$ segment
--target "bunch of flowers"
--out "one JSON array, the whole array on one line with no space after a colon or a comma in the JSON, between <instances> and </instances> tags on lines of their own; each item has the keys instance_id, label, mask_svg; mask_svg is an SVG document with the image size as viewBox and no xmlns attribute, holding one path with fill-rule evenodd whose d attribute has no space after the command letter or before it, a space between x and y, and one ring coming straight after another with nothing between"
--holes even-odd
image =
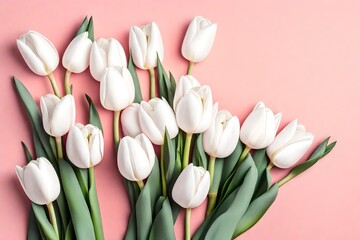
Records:
<instances>
[{"instance_id":1,"label":"bunch of flowers","mask_svg":"<svg viewBox=\"0 0 360 240\"><path fill-rule=\"evenodd\" d=\"M320 144L307 160L297 164L313 143L314 137L295 119L278 133L281 113L274 114L263 102L259 102L241 125L238 118L226 110L219 110L219 104L213 102L212 91L209 86L201 84L192 73L193 66L207 57L214 43L217 25L202 17L195 17L189 25L181 49L182 54L189 62L188 72L177 81L171 73L167 73L162 65L164 54L163 42L158 26L153 22L144 26L131 28L129 38L130 55L128 62L122 46L115 38L94 40L93 20L85 18L62 57L62 64L66 71L64 79L65 96L60 93L53 73L59 64L59 55L53 44L40 33L30 31L22 35L17 41L17 45L26 63L34 73L49 78L54 93L40 97L40 110L28 91L20 81L13 77L14 85L27 111L31 123L36 154L32 155L24 143L23 145L28 163L25 167L16 166L16 173L26 194L33 203L29 216L28 239L104 239L100 212L96 189L94 167L101 162L104 155L104 138L99 114L91 98L86 95L89 106L89 124L76 123L76 110L70 78L72 73L82 73L89 67L91 74L99 83L101 105L114 114L113 130L114 148L117 155L117 164L128 192L132 212L129 218L125 239L175 239L174 224L181 209L186 209L185 228L185 238L190 240L190 223L191 209L200 206L208 197L206 217L192 239L231 239L240 235L256 224L274 202L280 187L312 166L334 148L336 142L328 144L329 137ZM149 71L150 85L150 101L143 100L136 68ZM280 168L292 168L288 175L276 183L272 181L270 171L274 166ZM160 148L160 155L156 154L155 148Z\"/></svg>"}]
</instances>

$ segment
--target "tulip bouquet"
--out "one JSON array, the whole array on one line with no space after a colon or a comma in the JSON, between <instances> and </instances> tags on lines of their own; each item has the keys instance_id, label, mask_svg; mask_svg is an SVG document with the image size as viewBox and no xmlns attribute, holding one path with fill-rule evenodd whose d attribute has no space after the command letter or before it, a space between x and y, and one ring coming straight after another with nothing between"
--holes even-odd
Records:
<instances>
[{"instance_id":1,"label":"tulip bouquet","mask_svg":"<svg viewBox=\"0 0 360 240\"><path fill-rule=\"evenodd\" d=\"M226 110L219 110L218 103L213 102L210 86L201 84L192 73L194 65L207 57L214 43L217 25L202 17L195 17L188 27L181 50L182 54L189 62L188 72L177 81L172 74L165 71L162 62L164 55L163 43L158 26L154 23L131 28L129 38L130 55L128 62L123 47L115 38L94 40L93 20L85 18L63 55L62 64L66 71L64 79L65 96L61 95L53 74L59 63L59 55L53 44L40 33L30 31L22 35L17 41L18 48L29 68L36 74L49 77L54 93L40 97L40 110L25 86L13 76L14 86L25 107L32 126L35 154L31 154L28 148L23 144L28 164L24 167L16 166L16 173L26 194L32 202L28 225L28 239L104 239L101 217L96 189L94 168L102 160L104 153L104 140L100 118L94 102L86 95L89 106L89 122L85 124L76 123L76 109L70 77L72 73L82 73L89 65L91 75L99 82L100 102L105 109L113 112L113 136L118 168L126 186L132 210L124 239L175 239L174 224L181 210L185 208L186 214L184 226L186 239L191 239L190 228L191 209L197 207L208 198L206 216L202 224L195 232L192 239L232 239L240 235L256 224L274 202L280 187L312 166L332 150L336 142L328 144L329 138L323 141L305 162L297 163L312 145L314 138L297 120L292 121L277 134L282 114L275 114L260 101L240 127L239 119ZM143 100L136 68L149 71L150 85L150 100ZM270 170L274 167L291 169L287 176L276 182L272 181Z\"/></svg>"}]
</instances>

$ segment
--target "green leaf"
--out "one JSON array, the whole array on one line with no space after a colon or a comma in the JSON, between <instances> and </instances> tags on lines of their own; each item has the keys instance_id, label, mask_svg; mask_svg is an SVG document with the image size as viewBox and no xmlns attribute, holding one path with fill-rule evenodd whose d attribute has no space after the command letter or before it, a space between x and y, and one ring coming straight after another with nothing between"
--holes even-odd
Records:
<instances>
[{"instance_id":1,"label":"green leaf","mask_svg":"<svg viewBox=\"0 0 360 240\"><path fill-rule=\"evenodd\" d=\"M94 171L94 167L91 167L88 169L89 173L89 191L88 195L89 199L89 206L92 219L96 237L97 240L102 240L104 239L104 235L100 210L97 193L95 179Z\"/></svg>"},{"instance_id":2,"label":"green leaf","mask_svg":"<svg viewBox=\"0 0 360 240\"><path fill-rule=\"evenodd\" d=\"M132 60L132 56L131 53L130 53L128 65L128 69L130 72L131 73L134 84L135 90L135 96L134 103L140 103L143 99L141 91L141 88L139 82L138 76L136 70L136 69Z\"/></svg>"},{"instance_id":3,"label":"green leaf","mask_svg":"<svg viewBox=\"0 0 360 240\"><path fill-rule=\"evenodd\" d=\"M278 185L274 184L270 189L265 192L260 196L253 201L251 203L245 213L242 217L238 223L234 233L233 238L237 237L249 229L257 223L270 207L275 200L277 196L278 192Z\"/></svg>"},{"instance_id":4,"label":"green leaf","mask_svg":"<svg viewBox=\"0 0 360 240\"><path fill-rule=\"evenodd\" d=\"M38 205L34 203L32 203L32 209L33 211L38 224L38 226L44 238L50 240L54 240L58 239L54 229L47 217L47 215L43 206Z\"/></svg>"},{"instance_id":5,"label":"green leaf","mask_svg":"<svg viewBox=\"0 0 360 240\"><path fill-rule=\"evenodd\" d=\"M87 101L89 105L89 123L95 126L101 130L103 134L104 134L102 126L100 117L95 105L90 97L91 96L89 96L85 94Z\"/></svg>"},{"instance_id":6,"label":"green leaf","mask_svg":"<svg viewBox=\"0 0 360 240\"><path fill-rule=\"evenodd\" d=\"M224 184L226 180L230 175L237 163L243 150L243 148L242 144L239 140L235 149L232 153L231 155L224 159L224 163L222 176L220 184L220 190Z\"/></svg>"},{"instance_id":7,"label":"green leaf","mask_svg":"<svg viewBox=\"0 0 360 240\"><path fill-rule=\"evenodd\" d=\"M74 171L78 181L80 187L82 192L85 199L87 199L89 188L89 183L88 185L89 180L88 173L88 169L82 169L75 167L74 166Z\"/></svg>"},{"instance_id":8,"label":"green leaf","mask_svg":"<svg viewBox=\"0 0 360 240\"><path fill-rule=\"evenodd\" d=\"M21 142L25 155L28 162L30 162L33 158L28 148L24 142Z\"/></svg>"},{"instance_id":9,"label":"green leaf","mask_svg":"<svg viewBox=\"0 0 360 240\"><path fill-rule=\"evenodd\" d=\"M136 217L136 213L134 209L133 210L131 213L127 227L126 233L124 239L127 240L133 240L137 238L137 234Z\"/></svg>"},{"instance_id":10,"label":"green leaf","mask_svg":"<svg viewBox=\"0 0 360 240\"><path fill-rule=\"evenodd\" d=\"M174 77L171 72L169 72L170 78L171 88L173 92L173 95L175 95L176 86L176 82Z\"/></svg>"},{"instance_id":11,"label":"green leaf","mask_svg":"<svg viewBox=\"0 0 360 240\"><path fill-rule=\"evenodd\" d=\"M86 31L87 31L88 25L88 20L87 16L86 16L83 21L81 25L77 31L75 35L75 37L81 34Z\"/></svg>"},{"instance_id":12,"label":"green leaf","mask_svg":"<svg viewBox=\"0 0 360 240\"><path fill-rule=\"evenodd\" d=\"M224 163L224 159L216 159L215 162L214 174L213 181L210 188L210 192L217 192L218 190L222 175Z\"/></svg>"},{"instance_id":13,"label":"green leaf","mask_svg":"<svg viewBox=\"0 0 360 240\"><path fill-rule=\"evenodd\" d=\"M42 236L42 235L38 226L36 218L34 212L32 208L30 208L28 221L27 234L27 238L28 240L39 239L44 239Z\"/></svg>"},{"instance_id":14,"label":"green leaf","mask_svg":"<svg viewBox=\"0 0 360 240\"><path fill-rule=\"evenodd\" d=\"M204 167L202 168L207 169L207 157L205 153L203 148L203 144L202 140L203 134L199 134L197 137L195 146L194 147L193 156L192 160L194 165Z\"/></svg>"},{"instance_id":15,"label":"green leaf","mask_svg":"<svg viewBox=\"0 0 360 240\"><path fill-rule=\"evenodd\" d=\"M171 179L175 168L175 160L176 162L175 155L176 154L175 147L175 142L172 140L171 140L169 135L167 129L165 131L165 135L163 147L163 157L165 169L166 176L166 180L168 183Z\"/></svg>"},{"instance_id":16,"label":"green leaf","mask_svg":"<svg viewBox=\"0 0 360 240\"><path fill-rule=\"evenodd\" d=\"M172 108L173 105L173 101L176 85L174 89L174 87L175 79L173 83L169 78L166 72L163 67L158 55L157 56L157 64L158 78L160 94L160 97L164 97Z\"/></svg>"},{"instance_id":17,"label":"green leaf","mask_svg":"<svg viewBox=\"0 0 360 240\"><path fill-rule=\"evenodd\" d=\"M75 240L76 238L74 231L73 225L71 221L71 219L66 229L65 236L65 240L73 240L73 239Z\"/></svg>"},{"instance_id":18,"label":"green leaf","mask_svg":"<svg viewBox=\"0 0 360 240\"><path fill-rule=\"evenodd\" d=\"M93 43L94 41L94 30L93 17L91 16L89 20L89 22L87 28L88 33L88 37Z\"/></svg>"},{"instance_id":19,"label":"green leaf","mask_svg":"<svg viewBox=\"0 0 360 240\"><path fill-rule=\"evenodd\" d=\"M80 187L74 171L70 165L64 159L60 159L59 162L61 180L67 201L70 211L70 213L75 233L77 239L85 239L90 240L95 239L94 229L90 213Z\"/></svg>"},{"instance_id":20,"label":"green leaf","mask_svg":"<svg viewBox=\"0 0 360 240\"><path fill-rule=\"evenodd\" d=\"M280 187L284 184L302 173L311 167L317 162L325 156L335 147L336 143L337 142L334 142L328 145L329 138L325 139L317 148L309 158L309 159L302 163L301 163L293 168L287 176L278 182Z\"/></svg>"},{"instance_id":21,"label":"green leaf","mask_svg":"<svg viewBox=\"0 0 360 240\"><path fill-rule=\"evenodd\" d=\"M253 158L256 166L258 170L258 179L255 192L253 198L254 199L261 195L266 191L268 190L271 185L271 175L269 171L267 170L268 160L265 149L261 149L259 150L255 150L253 154Z\"/></svg>"},{"instance_id":22,"label":"green leaf","mask_svg":"<svg viewBox=\"0 0 360 240\"><path fill-rule=\"evenodd\" d=\"M135 209L136 213L137 229L137 239L141 240L144 239L149 239L149 237L153 221L153 211L155 208L156 202L161 193L160 178L160 174L159 163L157 159L155 159L155 163L151 173L148 179L137 200Z\"/></svg>"},{"instance_id":23,"label":"green leaf","mask_svg":"<svg viewBox=\"0 0 360 240\"><path fill-rule=\"evenodd\" d=\"M155 217L151 230L150 235L150 239L155 240L162 239L171 240L175 240L175 234L174 230L172 212L170 203L168 198L161 196L158 200L157 205L156 203L157 207L161 209L156 209L158 213Z\"/></svg>"}]
</instances>

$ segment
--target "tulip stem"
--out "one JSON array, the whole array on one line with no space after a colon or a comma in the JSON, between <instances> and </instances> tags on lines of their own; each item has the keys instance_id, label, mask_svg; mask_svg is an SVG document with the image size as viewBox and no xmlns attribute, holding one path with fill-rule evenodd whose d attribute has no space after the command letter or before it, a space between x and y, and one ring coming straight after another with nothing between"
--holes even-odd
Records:
<instances>
[{"instance_id":1,"label":"tulip stem","mask_svg":"<svg viewBox=\"0 0 360 240\"><path fill-rule=\"evenodd\" d=\"M48 203L50 204L46 204L48 210L50 221L50 222L52 225L56 234L56 235L59 240L59 232L58 230L56 217L54 209L52 202Z\"/></svg>"},{"instance_id":2,"label":"tulip stem","mask_svg":"<svg viewBox=\"0 0 360 240\"><path fill-rule=\"evenodd\" d=\"M186 240L190 240L191 237L190 232L190 226L191 212L191 208L187 208L186 210L185 225L185 238Z\"/></svg>"},{"instance_id":3,"label":"tulip stem","mask_svg":"<svg viewBox=\"0 0 360 240\"><path fill-rule=\"evenodd\" d=\"M66 94L71 94L71 89L70 78L71 72L67 70L65 74L65 82L64 80Z\"/></svg>"},{"instance_id":4,"label":"tulip stem","mask_svg":"<svg viewBox=\"0 0 360 240\"><path fill-rule=\"evenodd\" d=\"M55 139L57 150L58 160L62 159L63 157L62 141L61 137L55 137Z\"/></svg>"},{"instance_id":5,"label":"tulip stem","mask_svg":"<svg viewBox=\"0 0 360 240\"><path fill-rule=\"evenodd\" d=\"M267 170L270 171L274 166L273 162L270 161L270 162L267 167Z\"/></svg>"},{"instance_id":6,"label":"tulip stem","mask_svg":"<svg viewBox=\"0 0 360 240\"><path fill-rule=\"evenodd\" d=\"M206 216L210 215L214 209L215 207L217 196L218 193L216 189L216 192L209 192L208 197L209 197L207 209Z\"/></svg>"},{"instance_id":7,"label":"tulip stem","mask_svg":"<svg viewBox=\"0 0 360 240\"><path fill-rule=\"evenodd\" d=\"M213 210L215 206L217 195L217 188L215 192L209 192L208 196L209 198L207 210L207 213L205 214L209 215ZM210 174L210 188L211 190L213 186L212 185L214 177L215 162L216 158L217 157L212 156L211 155L209 159L208 170Z\"/></svg>"},{"instance_id":8,"label":"tulip stem","mask_svg":"<svg viewBox=\"0 0 360 240\"><path fill-rule=\"evenodd\" d=\"M140 181L137 181L137 183L140 189L140 191L142 191L144 187L144 182L142 180L138 180Z\"/></svg>"},{"instance_id":9,"label":"tulip stem","mask_svg":"<svg viewBox=\"0 0 360 240\"><path fill-rule=\"evenodd\" d=\"M190 61L189 62L187 74L190 75L192 74L193 66L194 66L194 62Z\"/></svg>"},{"instance_id":10,"label":"tulip stem","mask_svg":"<svg viewBox=\"0 0 360 240\"><path fill-rule=\"evenodd\" d=\"M243 161L246 157L247 156L251 149L250 147L246 146L241 155L239 159L239 162Z\"/></svg>"},{"instance_id":11,"label":"tulip stem","mask_svg":"<svg viewBox=\"0 0 360 240\"><path fill-rule=\"evenodd\" d=\"M50 74L49 72L48 79L49 79L55 95L60 98L61 98L61 95L57 86L55 78L53 74L53 72L51 72Z\"/></svg>"},{"instance_id":12,"label":"tulip stem","mask_svg":"<svg viewBox=\"0 0 360 240\"><path fill-rule=\"evenodd\" d=\"M284 185L293 178L292 177L291 175L287 175L287 176L283 178L277 182L279 188Z\"/></svg>"},{"instance_id":13,"label":"tulip stem","mask_svg":"<svg viewBox=\"0 0 360 240\"><path fill-rule=\"evenodd\" d=\"M183 156L182 169L183 169L188 165L189 161L190 148L191 144L192 137L192 133L187 133L185 141L184 151Z\"/></svg>"},{"instance_id":14,"label":"tulip stem","mask_svg":"<svg viewBox=\"0 0 360 240\"><path fill-rule=\"evenodd\" d=\"M156 92L155 77L155 73L154 68L150 68L149 70L150 78L150 99L155 98L156 96Z\"/></svg>"},{"instance_id":15,"label":"tulip stem","mask_svg":"<svg viewBox=\"0 0 360 240\"><path fill-rule=\"evenodd\" d=\"M167 195L167 191L166 180L165 171L164 154L164 145L161 145L161 154L160 163L161 175L162 191L163 196L166 197Z\"/></svg>"},{"instance_id":16,"label":"tulip stem","mask_svg":"<svg viewBox=\"0 0 360 240\"><path fill-rule=\"evenodd\" d=\"M114 141L115 149L116 153L117 153L119 142L121 137L120 136L119 127L120 115L121 111L114 111L114 116L113 121L114 119L113 125L114 137Z\"/></svg>"},{"instance_id":17,"label":"tulip stem","mask_svg":"<svg viewBox=\"0 0 360 240\"><path fill-rule=\"evenodd\" d=\"M215 163L216 157L210 156L209 161L208 170L210 174L210 187L211 187L214 177L214 173Z\"/></svg>"}]
</instances>

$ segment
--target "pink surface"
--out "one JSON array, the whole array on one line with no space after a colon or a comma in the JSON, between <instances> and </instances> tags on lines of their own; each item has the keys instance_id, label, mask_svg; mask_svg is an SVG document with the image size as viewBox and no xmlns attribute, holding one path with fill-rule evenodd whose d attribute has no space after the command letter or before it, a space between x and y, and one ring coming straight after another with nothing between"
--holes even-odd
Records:
<instances>
[{"instance_id":1,"label":"pink surface","mask_svg":"<svg viewBox=\"0 0 360 240\"><path fill-rule=\"evenodd\" d=\"M27 68L16 48L15 40L22 33L30 29L36 30L47 36L62 54L77 26L85 15L93 15L95 19L95 37L117 37L127 50L129 26L156 21L161 30L165 47L164 67L172 71L177 79L186 71L187 63L180 55L181 43L188 23L195 15L202 15L218 23L218 32L212 52L205 61L195 66L194 73L202 83L212 86L215 101L220 101L220 109L228 109L239 116L242 122L255 103L261 99L276 112L283 112L283 124L297 118L315 135L317 144L330 134L338 143L334 151L310 170L282 188L275 203L261 221L244 235L241 239L329 239L360 239L360 194L359 179L360 157L359 150L360 92L360 3L356 1L314 1L310 0L282 1L230 1L226 3L203 1L159 1L113 1L104 4L102 0L85 2L61 1L51 2L33 1L20 2L0 1L1 36L0 41L1 126L0 153L0 223L1 239L24 239L26 235L26 226L29 203L15 175L15 164L23 165L25 161L21 148L20 141L31 144L30 126L16 96L9 77L15 74L28 87L37 101L41 95L52 91L46 79L35 75ZM96 169L96 177L106 239L117 239L124 234L129 213L127 198L116 164L111 141L111 113L99 108L106 135L106 150L105 159ZM92 79L88 70L84 74L72 76L78 111L77 122L86 122L84 92L88 93L99 106L98 83ZM143 92L148 93L148 76L146 72L139 71ZM204 206L193 211L193 222L199 223L203 215ZM176 224L178 238L182 238L182 215ZM59 85L64 73L63 69L55 73ZM285 173L275 170L274 174L278 177Z\"/></svg>"}]
</instances>

